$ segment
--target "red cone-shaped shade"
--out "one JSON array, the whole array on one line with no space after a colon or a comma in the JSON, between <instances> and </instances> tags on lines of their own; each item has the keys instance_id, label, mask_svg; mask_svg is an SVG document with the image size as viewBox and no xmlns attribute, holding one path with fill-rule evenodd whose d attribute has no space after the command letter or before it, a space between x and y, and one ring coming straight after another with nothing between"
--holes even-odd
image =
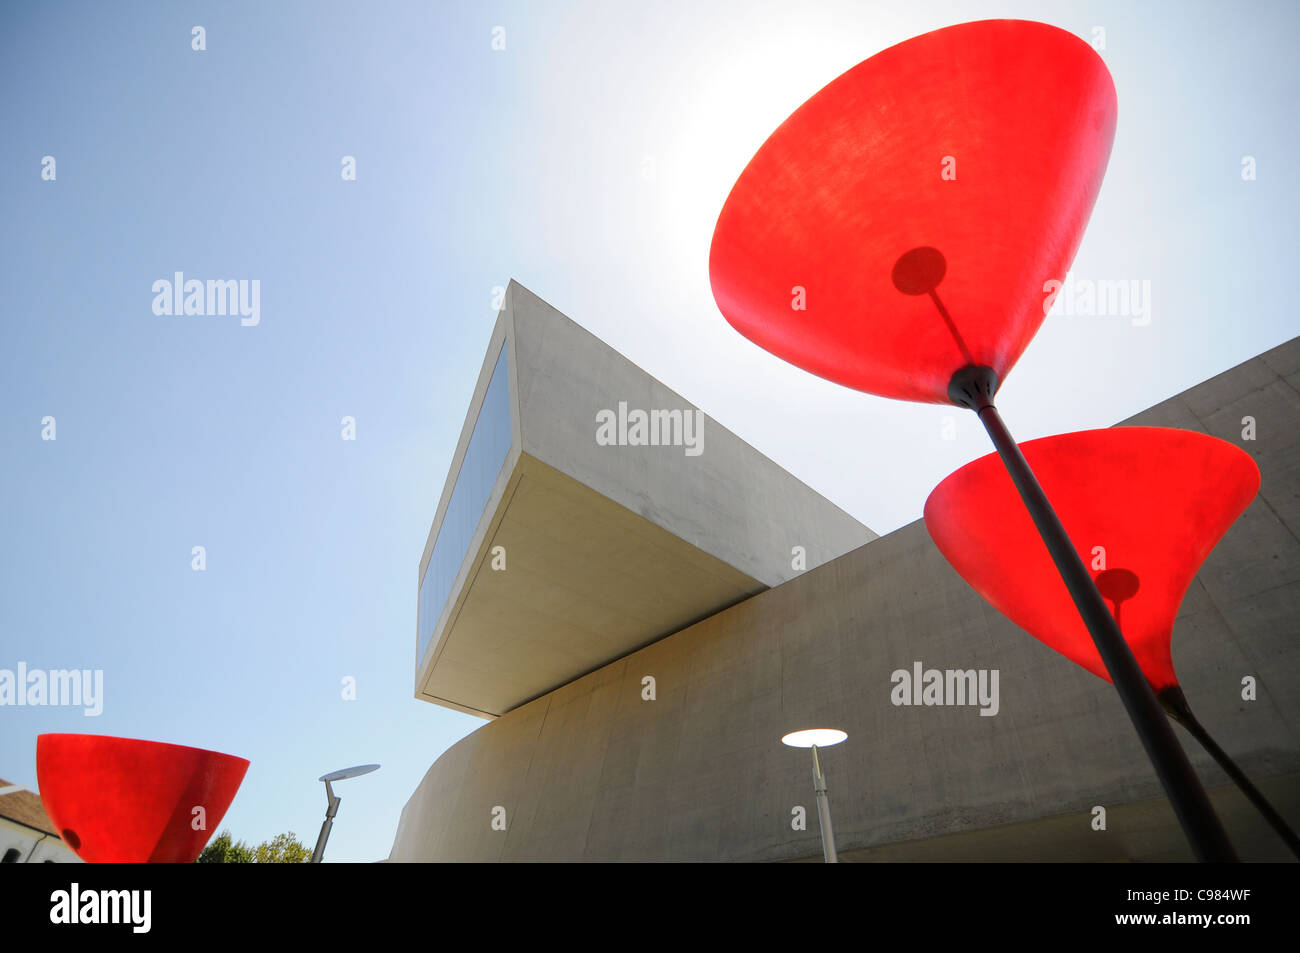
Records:
<instances>
[{"instance_id":1,"label":"red cone-shaped shade","mask_svg":"<svg viewBox=\"0 0 1300 953\"><path fill-rule=\"evenodd\" d=\"M42 734L37 738L37 764L39 791L46 812L66 843L86 862L193 862L221 822L250 764L246 759L206 750L158 742L80 734ZM194 830L195 806L204 808L204 829Z\"/></svg>"},{"instance_id":2,"label":"red cone-shaped shade","mask_svg":"<svg viewBox=\"0 0 1300 953\"><path fill-rule=\"evenodd\" d=\"M1062 280L1076 252L1104 174L1116 122L1116 94L1106 66L1086 42L1058 28L1029 21L991 20L943 28L891 47L850 69L806 102L773 133L741 174L720 215L711 247L710 274L714 296L724 316L741 333L785 360L843 385L893 398L945 403L952 373L970 363L992 367L1002 380L1042 323L1051 280Z\"/></svg>"},{"instance_id":3,"label":"red cone-shaped shade","mask_svg":"<svg viewBox=\"0 0 1300 953\"><path fill-rule=\"evenodd\" d=\"M1188 586L1213 546L1253 499L1261 483L1258 468L1246 452L1225 441L1199 433L1165 428L1123 427L1053 436L1021 444L1021 450L1052 502L1079 555L1092 572L1142 670L1156 693L1177 684L1171 657L1172 625ZM1110 676L1000 458L992 453L960 468L936 487L925 504L925 524L940 551L971 586L1002 613L1044 643L1104 679ZM1096 548L1104 547L1104 568Z\"/></svg>"}]
</instances>

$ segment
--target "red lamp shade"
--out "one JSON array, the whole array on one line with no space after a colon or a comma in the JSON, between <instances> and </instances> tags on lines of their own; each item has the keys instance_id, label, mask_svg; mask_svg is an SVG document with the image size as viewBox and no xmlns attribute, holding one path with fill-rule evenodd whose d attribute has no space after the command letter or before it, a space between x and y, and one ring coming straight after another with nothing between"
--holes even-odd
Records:
<instances>
[{"instance_id":1,"label":"red lamp shade","mask_svg":"<svg viewBox=\"0 0 1300 953\"><path fill-rule=\"evenodd\" d=\"M1171 657L1172 624L1187 589L1206 556L1259 491L1259 469L1247 453L1228 442L1199 433L1166 428L1123 427L1046 437L1019 446L1054 506L1076 550L1092 572L1144 674L1156 693L1177 684ZM1002 462L992 453L960 468L937 486L926 502L924 519L935 544L963 578L992 605L1039 640L1107 681L1108 672Z\"/></svg>"},{"instance_id":2,"label":"red lamp shade","mask_svg":"<svg viewBox=\"0 0 1300 953\"><path fill-rule=\"evenodd\" d=\"M1002 381L1046 317L1047 281L1061 280L1073 259L1102 181L1116 123L1116 95L1110 75L1099 56L1079 37L1043 23L990 19L944 28L890 47L846 72L807 101L771 135L741 174L720 213L711 248L710 277L715 300L729 323L755 343L797 366L849 387L893 398L946 404L951 375L968 363L991 367Z\"/></svg>"},{"instance_id":3,"label":"red lamp shade","mask_svg":"<svg viewBox=\"0 0 1300 953\"><path fill-rule=\"evenodd\" d=\"M37 738L37 767L40 796L51 821L67 844L86 862L193 862L218 826L238 790L250 762L245 759L208 750L150 741L81 734L42 734ZM195 830L196 807L203 807L204 829Z\"/></svg>"}]
</instances>

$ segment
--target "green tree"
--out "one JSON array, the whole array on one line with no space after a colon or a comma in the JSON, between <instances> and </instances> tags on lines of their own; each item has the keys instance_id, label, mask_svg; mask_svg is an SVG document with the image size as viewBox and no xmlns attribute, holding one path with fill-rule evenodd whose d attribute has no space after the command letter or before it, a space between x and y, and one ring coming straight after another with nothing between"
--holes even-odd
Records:
<instances>
[{"instance_id":1,"label":"green tree","mask_svg":"<svg viewBox=\"0 0 1300 953\"><path fill-rule=\"evenodd\" d=\"M203 850L198 857L196 863L251 863L255 862L254 852L242 841L234 842L229 830L222 830Z\"/></svg>"},{"instance_id":2,"label":"green tree","mask_svg":"<svg viewBox=\"0 0 1300 953\"><path fill-rule=\"evenodd\" d=\"M197 863L305 863L311 860L311 851L302 844L292 832L282 833L254 847L249 847L244 841L234 841L229 830L223 830L206 846L197 859Z\"/></svg>"},{"instance_id":3,"label":"green tree","mask_svg":"<svg viewBox=\"0 0 1300 953\"><path fill-rule=\"evenodd\" d=\"M254 850L255 862L260 863L305 863L310 861L312 852L302 844L292 832L277 834L274 838L258 845Z\"/></svg>"}]
</instances>

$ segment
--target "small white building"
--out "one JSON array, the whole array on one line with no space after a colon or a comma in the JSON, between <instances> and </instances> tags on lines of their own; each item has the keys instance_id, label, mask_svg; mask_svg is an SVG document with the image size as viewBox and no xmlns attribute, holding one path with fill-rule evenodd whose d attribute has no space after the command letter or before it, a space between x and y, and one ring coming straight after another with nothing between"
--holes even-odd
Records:
<instances>
[{"instance_id":1,"label":"small white building","mask_svg":"<svg viewBox=\"0 0 1300 953\"><path fill-rule=\"evenodd\" d=\"M0 779L0 863L50 863L83 862L61 839L45 811L39 795L22 786Z\"/></svg>"}]
</instances>

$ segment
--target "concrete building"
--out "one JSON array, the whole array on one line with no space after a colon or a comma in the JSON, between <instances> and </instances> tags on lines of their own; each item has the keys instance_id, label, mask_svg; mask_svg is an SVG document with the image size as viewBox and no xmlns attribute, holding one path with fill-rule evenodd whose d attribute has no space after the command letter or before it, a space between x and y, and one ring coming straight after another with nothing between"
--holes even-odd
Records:
<instances>
[{"instance_id":1,"label":"concrete building","mask_svg":"<svg viewBox=\"0 0 1300 953\"><path fill-rule=\"evenodd\" d=\"M514 281L498 318L420 566L416 656L416 697L475 715L498 716L629 653L795 576L876 538L873 533Z\"/></svg>"},{"instance_id":2,"label":"concrete building","mask_svg":"<svg viewBox=\"0 0 1300 953\"><path fill-rule=\"evenodd\" d=\"M778 743L785 731L814 726L843 728L849 741L823 752L841 860L1166 860L1192 857L1114 689L1031 638L989 606L950 568L918 521L880 539L707 417L702 419L705 452L691 456L687 443L633 444L631 410L695 409L518 285L511 283L421 564L416 697L494 718L437 759L404 808L390 861L741 861L821 859L808 758ZM1297 338L1123 422L1185 428L1231 440L1252 454L1264 474L1261 493L1208 559L1181 606L1175 629L1174 658L1197 715L1294 826L1300 823L1300 649L1293 624L1300 601L1300 345ZM895 706L891 673L923 667L998 672L996 714L988 718L975 706ZM1177 730L1244 860L1290 860L1284 846L1192 738ZM597 435L607 410L623 444L603 445ZM1257 440L1242 440L1246 416L1256 419ZM1241 697L1247 675L1257 683L1255 700Z\"/></svg>"},{"instance_id":3,"label":"concrete building","mask_svg":"<svg viewBox=\"0 0 1300 953\"><path fill-rule=\"evenodd\" d=\"M61 840L44 809L38 794L19 785L0 779L0 863L82 863L81 859Z\"/></svg>"}]
</instances>

